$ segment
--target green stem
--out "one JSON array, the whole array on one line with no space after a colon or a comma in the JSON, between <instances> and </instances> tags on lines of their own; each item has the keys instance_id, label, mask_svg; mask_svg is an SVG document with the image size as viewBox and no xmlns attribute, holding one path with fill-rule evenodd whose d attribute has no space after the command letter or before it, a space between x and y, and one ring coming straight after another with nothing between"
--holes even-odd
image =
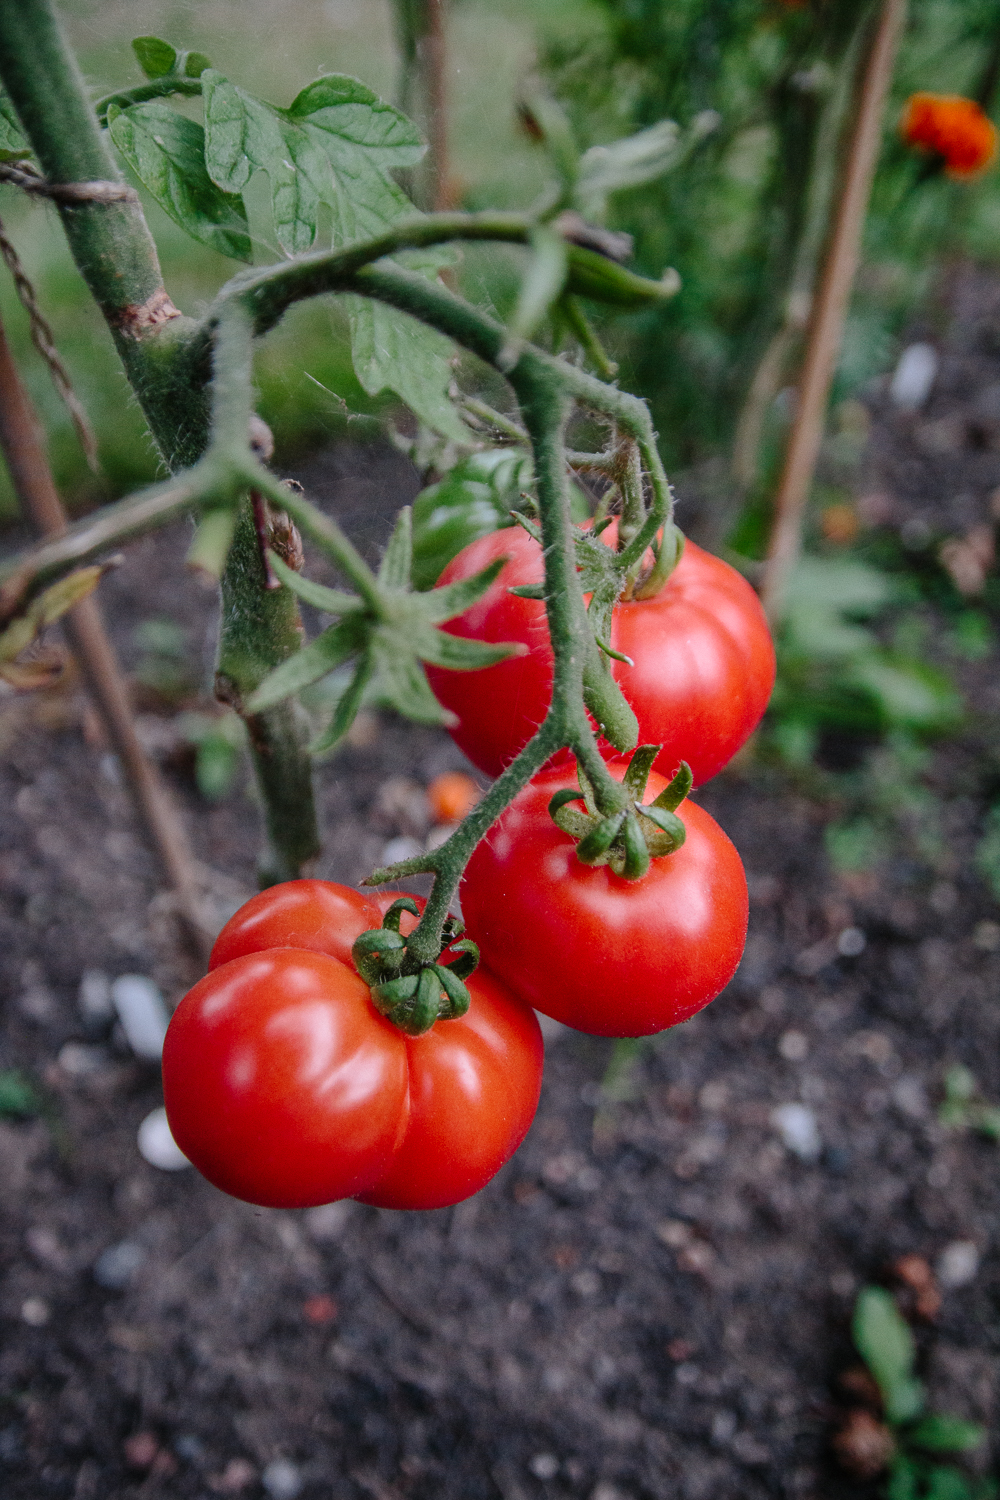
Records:
<instances>
[{"instance_id":1,"label":"green stem","mask_svg":"<svg viewBox=\"0 0 1000 1500\"><path fill-rule=\"evenodd\" d=\"M193 97L202 95L202 85L200 79L188 78L168 75L106 96L95 103L93 107L100 125L106 127L108 111L113 105L124 110L133 105L175 95Z\"/></svg>"},{"instance_id":2,"label":"green stem","mask_svg":"<svg viewBox=\"0 0 1000 1500\"><path fill-rule=\"evenodd\" d=\"M72 255L109 326L128 377L168 466L173 470L194 465L204 454L209 436L207 347L199 345L200 370L190 364L192 337L199 327L178 313L163 285L157 254L140 206L134 202L58 204ZM0 74L45 176L53 183L122 179L100 130L76 63L66 45L49 0L0 0ZM267 591L255 533L243 507L224 584L219 668L221 689L238 700L300 644L297 604L287 589ZM294 873L319 849L301 714L295 705L282 705L248 721L265 806L269 837L268 868ZM188 509L198 497L182 490L159 497L160 512ZM135 525L139 512L133 505L126 524ZM224 359L220 372L224 384L229 372ZM249 368L243 376L249 393Z\"/></svg>"}]
</instances>

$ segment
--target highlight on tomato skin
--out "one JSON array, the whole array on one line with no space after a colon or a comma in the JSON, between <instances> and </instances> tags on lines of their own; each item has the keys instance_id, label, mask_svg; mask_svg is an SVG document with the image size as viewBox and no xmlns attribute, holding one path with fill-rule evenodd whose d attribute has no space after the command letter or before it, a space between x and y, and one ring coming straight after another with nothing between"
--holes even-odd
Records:
<instances>
[{"instance_id":1,"label":"highlight on tomato skin","mask_svg":"<svg viewBox=\"0 0 1000 1500\"><path fill-rule=\"evenodd\" d=\"M943 158L948 175L957 178L973 177L983 171L996 158L999 132L993 122L977 102L963 96L916 92L905 103L900 122L900 133L907 144L935 153Z\"/></svg>"},{"instance_id":2,"label":"highlight on tomato skin","mask_svg":"<svg viewBox=\"0 0 1000 1500\"><path fill-rule=\"evenodd\" d=\"M461 890L469 935L481 946L482 962L524 1002L569 1026L591 1034L618 1037L648 1035L684 1021L715 998L731 980L743 955L749 912L746 878L738 852L713 818L695 802L684 801L676 811L686 827L686 842L674 853L653 860L648 874L634 883L616 875L606 866L585 866L577 857L574 841L554 824L547 809L553 793L575 782L571 767L553 767L542 772L519 793L472 855ZM644 800L650 803L668 783L653 771ZM609 762L611 774L621 780L627 761Z\"/></svg>"},{"instance_id":3,"label":"highlight on tomato skin","mask_svg":"<svg viewBox=\"0 0 1000 1500\"><path fill-rule=\"evenodd\" d=\"M385 1174L409 1117L407 1053L402 1034L374 1010L367 987L354 971L328 955L304 949L276 948L239 957L207 974L181 1001L168 1027L163 1054L164 1101L171 1130L181 1150L216 1188L260 1206L289 1208L313 1206L361 1192Z\"/></svg>"},{"instance_id":4,"label":"highlight on tomato skin","mask_svg":"<svg viewBox=\"0 0 1000 1500\"><path fill-rule=\"evenodd\" d=\"M656 768L669 776L682 759L690 765L697 786L714 776L746 742L764 714L775 681L775 651L761 603L747 581L725 562L687 541L681 559L663 590L652 599L617 603L612 619L611 646L632 662L611 661L610 671L639 719L639 742L664 745ZM473 763L487 774L497 777L533 735L546 714L551 694L553 658L543 602L510 594L510 588L543 580L541 546L521 529L494 532L468 545L441 573L443 585L473 575L498 557L509 559L493 584L473 606L443 627L458 635L489 642L518 641L529 647L526 654L478 671L460 673L429 665L427 677L439 702L459 717L451 736ZM618 752L602 740L601 754L613 758ZM602 539L611 541L613 528Z\"/></svg>"}]
</instances>

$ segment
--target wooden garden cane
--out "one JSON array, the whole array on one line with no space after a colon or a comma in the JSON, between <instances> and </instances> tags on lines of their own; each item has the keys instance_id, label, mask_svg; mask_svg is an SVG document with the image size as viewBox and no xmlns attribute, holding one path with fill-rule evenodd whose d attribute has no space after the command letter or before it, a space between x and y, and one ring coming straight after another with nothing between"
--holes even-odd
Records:
<instances>
[{"instance_id":1,"label":"wooden garden cane","mask_svg":"<svg viewBox=\"0 0 1000 1500\"><path fill-rule=\"evenodd\" d=\"M179 915L200 958L207 962L213 940L201 916L198 884L186 835L158 774L138 740L122 676L95 599L86 597L69 612L63 623L71 648L79 663L111 743L122 764L141 821L176 894ZM24 387L0 321L0 444L18 500L39 531L48 538L60 535L67 529L67 518L53 480L38 417Z\"/></svg>"},{"instance_id":2,"label":"wooden garden cane","mask_svg":"<svg viewBox=\"0 0 1000 1500\"><path fill-rule=\"evenodd\" d=\"M780 619L789 577L800 553L803 516L823 436L827 403L841 343L850 296L859 261L861 240L880 143L883 113L906 13L906 0L884 0L862 79L856 121L847 156L844 178L815 304L797 396L797 405L775 503L775 517L762 584L762 602L772 626Z\"/></svg>"}]
</instances>

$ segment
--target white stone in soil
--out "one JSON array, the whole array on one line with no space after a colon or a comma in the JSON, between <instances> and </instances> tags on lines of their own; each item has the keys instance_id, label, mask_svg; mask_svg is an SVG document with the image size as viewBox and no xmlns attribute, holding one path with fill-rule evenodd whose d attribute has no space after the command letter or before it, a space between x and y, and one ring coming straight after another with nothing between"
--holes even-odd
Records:
<instances>
[{"instance_id":1,"label":"white stone in soil","mask_svg":"<svg viewBox=\"0 0 1000 1500\"><path fill-rule=\"evenodd\" d=\"M168 1010L158 987L144 975L124 975L114 981L111 987L112 1002L130 1047L137 1056L147 1061L156 1062L160 1060L169 1018Z\"/></svg>"},{"instance_id":2,"label":"white stone in soil","mask_svg":"<svg viewBox=\"0 0 1000 1500\"><path fill-rule=\"evenodd\" d=\"M190 1163L173 1138L164 1107L159 1107L150 1112L142 1121L137 1132L137 1141L139 1152L148 1163L161 1170L174 1171L189 1167Z\"/></svg>"}]
</instances>

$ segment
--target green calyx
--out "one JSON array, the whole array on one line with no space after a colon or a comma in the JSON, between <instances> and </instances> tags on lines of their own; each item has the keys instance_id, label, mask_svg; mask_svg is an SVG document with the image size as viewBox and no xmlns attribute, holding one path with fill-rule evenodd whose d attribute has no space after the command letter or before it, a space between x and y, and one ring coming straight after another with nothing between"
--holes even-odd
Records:
<instances>
[{"instance_id":1,"label":"green calyx","mask_svg":"<svg viewBox=\"0 0 1000 1500\"><path fill-rule=\"evenodd\" d=\"M642 803L650 771L661 746L643 745L634 752L622 784L628 799L628 806L607 815L599 809L594 787L579 762L577 768L580 790L566 788L556 793L549 802L549 813L558 827L577 841L577 856L584 864L609 866L615 874L630 880L639 880L647 873L651 859L674 853L685 842L685 828L675 810L692 789L692 772L684 761L665 790L648 806ZM586 811L575 805L583 801Z\"/></svg>"},{"instance_id":2,"label":"green calyx","mask_svg":"<svg viewBox=\"0 0 1000 1500\"><path fill-rule=\"evenodd\" d=\"M449 916L442 931L442 954L447 948L450 962L420 963L409 956L406 940L399 931L403 911L419 917L420 911L414 899L402 896L388 908L381 927L361 933L352 947L352 959L359 974L369 986L373 1003L380 1013L409 1036L418 1036L429 1030L437 1020L457 1019L468 1011L471 997L465 982L479 964L479 948L471 939L462 939L463 923Z\"/></svg>"}]
</instances>

